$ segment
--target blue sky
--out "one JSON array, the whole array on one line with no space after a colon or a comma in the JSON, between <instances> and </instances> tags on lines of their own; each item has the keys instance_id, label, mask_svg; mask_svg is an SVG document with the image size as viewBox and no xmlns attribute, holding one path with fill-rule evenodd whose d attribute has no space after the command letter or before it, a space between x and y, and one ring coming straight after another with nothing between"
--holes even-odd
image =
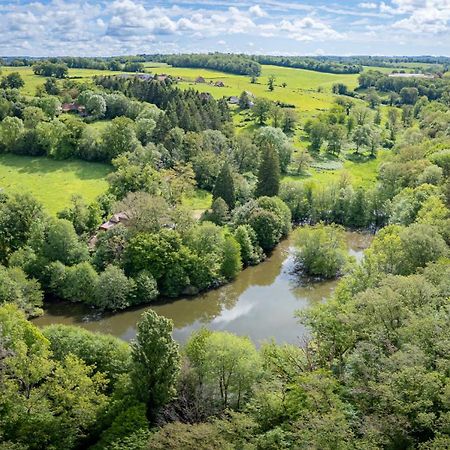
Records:
<instances>
[{"instance_id":1,"label":"blue sky","mask_svg":"<svg viewBox=\"0 0 450 450\"><path fill-rule=\"evenodd\" d=\"M304 0L262 0L258 1L236 0L35 0L0 0L0 55L60 56L65 55L111 55L145 53L203 52L208 51L237 52L267 54L304 55L338 54L343 55L362 54L383 55L450 55L450 0L374 0L350 1Z\"/></svg>"}]
</instances>

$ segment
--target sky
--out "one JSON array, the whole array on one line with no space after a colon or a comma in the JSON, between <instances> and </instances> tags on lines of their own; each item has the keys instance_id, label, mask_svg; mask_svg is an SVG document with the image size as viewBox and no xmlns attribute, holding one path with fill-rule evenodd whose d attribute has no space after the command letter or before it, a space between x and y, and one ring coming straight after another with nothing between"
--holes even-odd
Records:
<instances>
[{"instance_id":1,"label":"sky","mask_svg":"<svg viewBox=\"0 0 450 450\"><path fill-rule=\"evenodd\" d=\"M256 54L295 55L441 55L450 56L450 0L351 0L347 1L323 0L263 0L257 1L235 0L0 0L0 56L106 56L145 53L238 52Z\"/></svg>"}]
</instances>

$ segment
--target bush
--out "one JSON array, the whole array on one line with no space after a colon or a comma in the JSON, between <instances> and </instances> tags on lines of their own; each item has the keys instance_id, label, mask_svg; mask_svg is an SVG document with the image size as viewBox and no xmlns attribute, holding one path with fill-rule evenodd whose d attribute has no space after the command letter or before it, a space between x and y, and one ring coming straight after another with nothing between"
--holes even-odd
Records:
<instances>
[{"instance_id":1,"label":"bush","mask_svg":"<svg viewBox=\"0 0 450 450\"><path fill-rule=\"evenodd\" d=\"M321 223L313 227L308 226L298 229L296 233L296 243L297 253L296 258L301 270L308 275L324 278L334 278L342 273L343 268L348 259L345 244L344 232L342 228L334 225L326 226Z\"/></svg>"},{"instance_id":2,"label":"bush","mask_svg":"<svg viewBox=\"0 0 450 450\"><path fill-rule=\"evenodd\" d=\"M149 303L158 297L159 293L156 281L150 273L146 271L141 271L135 279L136 286L135 287L135 294L132 303L135 305L145 303Z\"/></svg>"},{"instance_id":3,"label":"bush","mask_svg":"<svg viewBox=\"0 0 450 450\"><path fill-rule=\"evenodd\" d=\"M132 304L132 298L135 287L135 282L131 279L127 278L123 271L118 267L110 265L99 276L98 282L95 291L95 297L94 301L96 306L103 309L110 309L114 310L119 309L124 309Z\"/></svg>"}]
</instances>

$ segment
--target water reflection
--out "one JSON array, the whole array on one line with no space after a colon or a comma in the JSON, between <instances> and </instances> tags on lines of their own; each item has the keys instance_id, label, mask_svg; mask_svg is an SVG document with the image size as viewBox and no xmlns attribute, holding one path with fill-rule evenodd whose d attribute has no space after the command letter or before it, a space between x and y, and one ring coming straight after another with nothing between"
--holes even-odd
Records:
<instances>
[{"instance_id":1,"label":"water reflection","mask_svg":"<svg viewBox=\"0 0 450 450\"><path fill-rule=\"evenodd\" d=\"M156 304L151 307L159 314L171 318L174 323L174 339L183 343L193 331L203 326L216 330L226 330L241 335L247 335L256 343L273 338L278 342L298 343L308 333L297 321L294 315L295 311L324 300L332 293L336 285L335 281L302 284L293 272L294 260L290 239L280 244L268 260L258 266L248 268L241 273L234 282L213 291L206 292L195 297L180 299L161 304ZM92 331L99 331L112 334L126 340L131 340L135 335L135 325L143 311L150 307L138 308L114 314L103 314L79 305L58 302L48 305L45 315L33 321L40 327L52 323L75 324ZM362 256L363 249L370 243L371 236L354 233L347 233L349 253L359 260Z\"/></svg>"}]
</instances>

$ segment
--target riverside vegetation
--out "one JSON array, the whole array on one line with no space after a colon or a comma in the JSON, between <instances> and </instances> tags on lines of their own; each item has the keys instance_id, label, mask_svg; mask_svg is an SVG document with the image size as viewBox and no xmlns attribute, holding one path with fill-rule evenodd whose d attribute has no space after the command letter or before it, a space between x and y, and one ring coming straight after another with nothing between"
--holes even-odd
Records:
<instances>
[{"instance_id":1,"label":"riverside vegetation","mask_svg":"<svg viewBox=\"0 0 450 450\"><path fill-rule=\"evenodd\" d=\"M89 203L78 196L56 216L49 216L40 203L28 194L1 192L0 210L0 449L260 449L446 449L449 444L449 346L450 140L449 84L420 80L413 86L386 85L382 75L362 72L357 91L335 84L336 99L329 109L299 125L292 110L259 97L254 100L252 126L237 134L233 119L250 106L244 95L237 110L221 99L178 87L175 78L146 79L105 74L90 82L48 78L35 97L21 94L21 75L5 75L0 98L1 152L62 160L74 158L111 164L107 192ZM44 294L113 311L153 301L160 295L174 297L184 293L193 294L233 279L244 266L260 263L291 230L292 224L302 224L297 232L299 273L317 278L342 277L332 298L300 313L299 320L310 328L311 339L301 347L268 343L257 349L248 338L202 329L194 333L182 349L171 337L172 322L151 311L144 313L138 325L136 339L130 345L112 337L58 324L39 330L28 319L41 313ZM376 183L356 187L344 170L326 184L313 184L305 175L314 160L350 158L357 163L375 160L381 148L390 154L379 167ZM378 231L361 264L346 260L340 226ZM183 202L198 188L211 192L213 203L198 219ZM59 113L60 102L71 99L85 107L86 117ZM126 212L128 221L99 233L96 228L113 213ZM108 121L98 129L96 125L100 119Z\"/></svg>"}]
</instances>

